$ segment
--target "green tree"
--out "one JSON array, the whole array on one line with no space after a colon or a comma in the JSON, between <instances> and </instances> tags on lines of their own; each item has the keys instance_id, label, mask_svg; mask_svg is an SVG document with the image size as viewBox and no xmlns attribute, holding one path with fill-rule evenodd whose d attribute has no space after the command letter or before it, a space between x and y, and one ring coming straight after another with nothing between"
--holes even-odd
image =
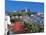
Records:
<instances>
[{"instance_id":1,"label":"green tree","mask_svg":"<svg viewBox=\"0 0 46 35\"><path fill-rule=\"evenodd\" d=\"M32 13L33 12L27 12L27 14L29 17Z\"/></svg>"}]
</instances>

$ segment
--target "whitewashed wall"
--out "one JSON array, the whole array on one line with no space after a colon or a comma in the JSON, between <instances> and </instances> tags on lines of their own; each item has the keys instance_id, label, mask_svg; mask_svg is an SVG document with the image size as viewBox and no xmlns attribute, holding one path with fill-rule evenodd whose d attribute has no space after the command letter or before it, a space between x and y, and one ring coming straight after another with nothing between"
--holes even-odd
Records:
<instances>
[{"instance_id":1,"label":"whitewashed wall","mask_svg":"<svg viewBox=\"0 0 46 35\"><path fill-rule=\"evenodd\" d=\"M5 33L6 35L9 29L7 28L7 24L10 25L11 24L10 20L10 16L5 16L5 26L4 24L5 28Z\"/></svg>"}]
</instances>

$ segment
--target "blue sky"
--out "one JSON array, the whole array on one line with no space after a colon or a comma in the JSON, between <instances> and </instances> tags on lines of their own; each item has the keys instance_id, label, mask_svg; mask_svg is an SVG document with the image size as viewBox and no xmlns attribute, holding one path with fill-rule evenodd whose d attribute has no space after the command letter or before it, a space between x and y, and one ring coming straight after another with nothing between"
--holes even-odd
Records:
<instances>
[{"instance_id":1,"label":"blue sky","mask_svg":"<svg viewBox=\"0 0 46 35\"><path fill-rule=\"evenodd\" d=\"M13 11L26 8L29 9L31 9L31 11L36 12L43 12L44 10L44 3L36 2L29 2L17 1L10 1L6 0L5 4L6 2L5 6L5 9L8 11Z\"/></svg>"}]
</instances>

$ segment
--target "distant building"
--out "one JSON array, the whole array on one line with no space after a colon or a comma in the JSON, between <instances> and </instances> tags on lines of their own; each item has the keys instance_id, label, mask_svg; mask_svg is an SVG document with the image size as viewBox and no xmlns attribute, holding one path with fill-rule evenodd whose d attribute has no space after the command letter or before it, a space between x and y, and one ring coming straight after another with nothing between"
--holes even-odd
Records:
<instances>
[{"instance_id":1,"label":"distant building","mask_svg":"<svg viewBox=\"0 0 46 35\"><path fill-rule=\"evenodd\" d=\"M20 18L17 16L15 16L15 18Z\"/></svg>"},{"instance_id":2,"label":"distant building","mask_svg":"<svg viewBox=\"0 0 46 35\"><path fill-rule=\"evenodd\" d=\"M23 9L19 11L24 12L25 12L25 9Z\"/></svg>"},{"instance_id":3,"label":"distant building","mask_svg":"<svg viewBox=\"0 0 46 35\"><path fill-rule=\"evenodd\" d=\"M32 13L31 16L34 16Z\"/></svg>"},{"instance_id":4,"label":"distant building","mask_svg":"<svg viewBox=\"0 0 46 35\"><path fill-rule=\"evenodd\" d=\"M27 12L31 12L29 11L31 10L26 8L25 11Z\"/></svg>"}]
</instances>

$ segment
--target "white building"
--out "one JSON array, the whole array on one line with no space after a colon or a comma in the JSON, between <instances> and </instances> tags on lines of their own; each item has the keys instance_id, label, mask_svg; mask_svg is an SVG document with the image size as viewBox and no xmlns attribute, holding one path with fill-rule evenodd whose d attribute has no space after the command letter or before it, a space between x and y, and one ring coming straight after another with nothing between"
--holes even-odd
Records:
<instances>
[{"instance_id":1,"label":"white building","mask_svg":"<svg viewBox=\"0 0 46 35\"><path fill-rule=\"evenodd\" d=\"M5 16L5 23L4 26L6 35L8 31L9 30L7 26L11 24L10 20L10 16L6 15Z\"/></svg>"},{"instance_id":2,"label":"white building","mask_svg":"<svg viewBox=\"0 0 46 35\"><path fill-rule=\"evenodd\" d=\"M6 15L8 16L5 16L5 22L10 25L11 24L10 20L10 16Z\"/></svg>"}]
</instances>

